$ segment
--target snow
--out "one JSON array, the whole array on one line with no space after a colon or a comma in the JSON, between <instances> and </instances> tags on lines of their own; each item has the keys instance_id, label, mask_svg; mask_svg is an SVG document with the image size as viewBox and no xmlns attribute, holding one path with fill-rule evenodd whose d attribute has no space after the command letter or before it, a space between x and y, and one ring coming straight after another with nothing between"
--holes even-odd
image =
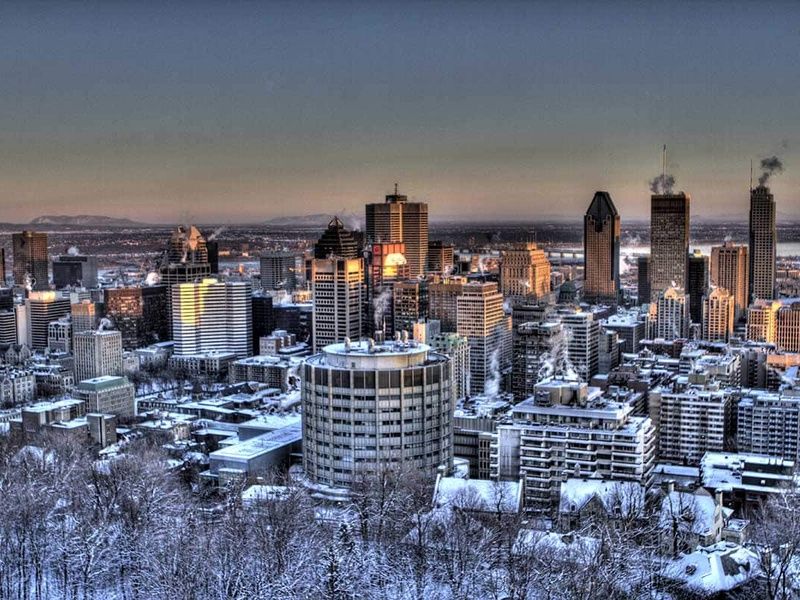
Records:
<instances>
[{"instance_id":1,"label":"snow","mask_svg":"<svg viewBox=\"0 0 800 600\"><path fill-rule=\"evenodd\" d=\"M624 482L601 479L581 478L570 478L561 483L560 496L560 512L573 512L582 509L592 498L597 497L603 504L606 511L611 514L618 507L622 514L629 515L641 512L645 504L645 489L641 484L634 482Z\"/></svg>"},{"instance_id":2,"label":"snow","mask_svg":"<svg viewBox=\"0 0 800 600\"><path fill-rule=\"evenodd\" d=\"M710 496L677 491L673 491L666 495L662 501L659 521L661 529L668 529L672 527L674 517L678 518L683 528L688 528L690 532L701 536L708 535L714 531L716 523L716 510L717 506L714 499ZM688 518L681 517L685 511Z\"/></svg>"},{"instance_id":3,"label":"snow","mask_svg":"<svg viewBox=\"0 0 800 600\"><path fill-rule=\"evenodd\" d=\"M760 573L759 558L755 552L731 542L721 542L711 546L698 548L696 551L678 558L667 565L664 571L665 577L682 582L691 589L704 594L713 594L734 589Z\"/></svg>"},{"instance_id":4,"label":"snow","mask_svg":"<svg viewBox=\"0 0 800 600\"><path fill-rule=\"evenodd\" d=\"M435 508L457 507L487 512L516 513L520 511L522 499L522 487L520 482L508 482L457 478L440 476L437 480L434 492L433 503Z\"/></svg>"}]
</instances>

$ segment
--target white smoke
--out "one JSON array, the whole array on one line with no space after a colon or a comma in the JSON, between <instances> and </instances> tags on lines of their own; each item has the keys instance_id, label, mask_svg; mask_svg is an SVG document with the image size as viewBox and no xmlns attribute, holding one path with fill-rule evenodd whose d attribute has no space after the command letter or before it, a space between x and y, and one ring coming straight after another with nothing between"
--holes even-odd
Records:
<instances>
[{"instance_id":1,"label":"white smoke","mask_svg":"<svg viewBox=\"0 0 800 600\"><path fill-rule=\"evenodd\" d=\"M28 292L32 291L36 281L34 277L33 277L31 273L26 273L24 279L24 287Z\"/></svg>"},{"instance_id":2,"label":"white smoke","mask_svg":"<svg viewBox=\"0 0 800 600\"><path fill-rule=\"evenodd\" d=\"M488 398L495 397L499 394L500 388L501 377L499 361L500 348L496 348L492 353L490 360L489 374L484 383L484 393Z\"/></svg>"},{"instance_id":3,"label":"white smoke","mask_svg":"<svg viewBox=\"0 0 800 600\"><path fill-rule=\"evenodd\" d=\"M150 271L147 275L145 279L145 285L150 286L158 285L161 281L161 277L159 273L155 271Z\"/></svg>"},{"instance_id":4,"label":"white smoke","mask_svg":"<svg viewBox=\"0 0 800 600\"><path fill-rule=\"evenodd\" d=\"M538 373L538 380L540 381L553 377L561 377L568 380L576 381L580 379L576 370L569 357L569 343L571 336L571 331L566 327L562 327L559 332L551 340L551 348L540 356L540 365Z\"/></svg>"},{"instance_id":5,"label":"white smoke","mask_svg":"<svg viewBox=\"0 0 800 600\"><path fill-rule=\"evenodd\" d=\"M219 235L227 229L227 226L221 226L216 229L208 236L207 241L212 241L216 239Z\"/></svg>"},{"instance_id":6,"label":"white smoke","mask_svg":"<svg viewBox=\"0 0 800 600\"><path fill-rule=\"evenodd\" d=\"M75 246L70 246L67 250L67 255L72 256L76 256L80 255L80 253L79 249Z\"/></svg>"},{"instance_id":7,"label":"white smoke","mask_svg":"<svg viewBox=\"0 0 800 600\"><path fill-rule=\"evenodd\" d=\"M97 331L104 331L109 330L113 328L113 323L107 318L102 318L99 323Z\"/></svg>"},{"instance_id":8,"label":"white smoke","mask_svg":"<svg viewBox=\"0 0 800 600\"><path fill-rule=\"evenodd\" d=\"M390 307L390 303L392 298L392 292L391 288L386 288L381 291L379 295L373 299L374 319L375 331L382 331L384 328L384 319L386 314Z\"/></svg>"}]
</instances>

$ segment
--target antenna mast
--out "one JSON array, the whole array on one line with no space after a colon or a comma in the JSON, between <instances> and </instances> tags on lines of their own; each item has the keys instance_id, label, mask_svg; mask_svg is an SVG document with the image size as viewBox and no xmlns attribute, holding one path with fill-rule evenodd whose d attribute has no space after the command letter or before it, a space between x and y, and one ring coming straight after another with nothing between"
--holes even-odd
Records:
<instances>
[{"instance_id":1,"label":"antenna mast","mask_svg":"<svg viewBox=\"0 0 800 600\"><path fill-rule=\"evenodd\" d=\"M665 180L666 176L666 170L667 152L667 148L666 144L663 145L662 156L662 184Z\"/></svg>"},{"instance_id":2,"label":"antenna mast","mask_svg":"<svg viewBox=\"0 0 800 600\"><path fill-rule=\"evenodd\" d=\"M750 164L750 190L752 193L753 187L753 161L751 157Z\"/></svg>"}]
</instances>

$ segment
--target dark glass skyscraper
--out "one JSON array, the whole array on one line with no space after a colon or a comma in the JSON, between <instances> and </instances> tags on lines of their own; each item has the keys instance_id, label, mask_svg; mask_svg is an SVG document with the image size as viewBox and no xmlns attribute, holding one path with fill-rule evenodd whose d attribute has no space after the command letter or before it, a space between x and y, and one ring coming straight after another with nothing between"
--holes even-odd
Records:
<instances>
[{"instance_id":1,"label":"dark glass skyscraper","mask_svg":"<svg viewBox=\"0 0 800 600\"><path fill-rule=\"evenodd\" d=\"M165 285L152 285L154 286L109 288L105 290L106 314L122 334L122 344L124 349L129 350L146 346L157 342L170 340L170 334L168 316L168 293Z\"/></svg>"},{"instance_id":2,"label":"dark glass skyscraper","mask_svg":"<svg viewBox=\"0 0 800 600\"><path fill-rule=\"evenodd\" d=\"M708 292L709 278L709 258L697 250L688 257L687 293L689 300L689 307L690 319L692 323L702 323L703 319L703 297Z\"/></svg>"},{"instance_id":3,"label":"dark glass skyscraper","mask_svg":"<svg viewBox=\"0 0 800 600\"><path fill-rule=\"evenodd\" d=\"M650 274L650 256L641 256L637 258L637 292L639 305L651 302Z\"/></svg>"},{"instance_id":4,"label":"dark glass skyscraper","mask_svg":"<svg viewBox=\"0 0 800 600\"><path fill-rule=\"evenodd\" d=\"M428 216L428 204L418 202L408 202L407 196L399 194L395 186L395 193L386 195L384 203L366 204L366 233L368 242L404 242L411 277L415 278L425 274L427 268L429 235Z\"/></svg>"},{"instance_id":5,"label":"dark glass skyscraper","mask_svg":"<svg viewBox=\"0 0 800 600\"><path fill-rule=\"evenodd\" d=\"M682 192L675 194L656 194L651 197L651 234L650 279L651 296L655 297L671 286L685 289L687 282L687 269L690 228L690 196Z\"/></svg>"},{"instance_id":6,"label":"dark glass skyscraper","mask_svg":"<svg viewBox=\"0 0 800 600\"><path fill-rule=\"evenodd\" d=\"M12 234L13 258L13 273L15 285L24 286L30 284L33 290L49 290L48 263L48 239L46 233L27 231Z\"/></svg>"},{"instance_id":7,"label":"dark glass skyscraper","mask_svg":"<svg viewBox=\"0 0 800 600\"><path fill-rule=\"evenodd\" d=\"M314 248L314 258L319 259L323 259L333 256L346 259L359 258L359 250L358 245L351 232L347 230L342 222L338 217L334 217L329 223L326 230L319 239Z\"/></svg>"},{"instance_id":8,"label":"dark glass skyscraper","mask_svg":"<svg viewBox=\"0 0 800 600\"><path fill-rule=\"evenodd\" d=\"M620 287L620 217L609 193L604 191L597 191L584 217L584 254L585 266L583 296L588 302L602 302L617 303Z\"/></svg>"},{"instance_id":9,"label":"dark glass skyscraper","mask_svg":"<svg viewBox=\"0 0 800 600\"><path fill-rule=\"evenodd\" d=\"M776 252L777 239L776 220L776 208L774 197L766 186L760 185L751 190L750 199L749 228L749 258L750 302L761 299L769 300L775 298Z\"/></svg>"}]
</instances>

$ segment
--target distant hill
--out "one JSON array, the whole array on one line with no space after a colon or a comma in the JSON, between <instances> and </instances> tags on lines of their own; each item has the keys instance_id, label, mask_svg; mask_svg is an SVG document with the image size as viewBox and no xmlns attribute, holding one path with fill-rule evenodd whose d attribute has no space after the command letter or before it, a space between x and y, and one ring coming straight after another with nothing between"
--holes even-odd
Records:
<instances>
[{"instance_id":1,"label":"distant hill","mask_svg":"<svg viewBox=\"0 0 800 600\"><path fill-rule=\"evenodd\" d=\"M333 214L319 213L317 214L277 217L264 222L265 225L278 227L285 226L299 226L325 229L330 221L334 216ZM343 213L338 215L348 229L361 229L361 223L359 218L349 213Z\"/></svg>"},{"instance_id":2,"label":"distant hill","mask_svg":"<svg viewBox=\"0 0 800 600\"><path fill-rule=\"evenodd\" d=\"M146 224L125 218L117 218L99 215L42 215L30 221L30 225L57 225L80 226L98 226L121 227L136 227L145 226Z\"/></svg>"}]
</instances>

